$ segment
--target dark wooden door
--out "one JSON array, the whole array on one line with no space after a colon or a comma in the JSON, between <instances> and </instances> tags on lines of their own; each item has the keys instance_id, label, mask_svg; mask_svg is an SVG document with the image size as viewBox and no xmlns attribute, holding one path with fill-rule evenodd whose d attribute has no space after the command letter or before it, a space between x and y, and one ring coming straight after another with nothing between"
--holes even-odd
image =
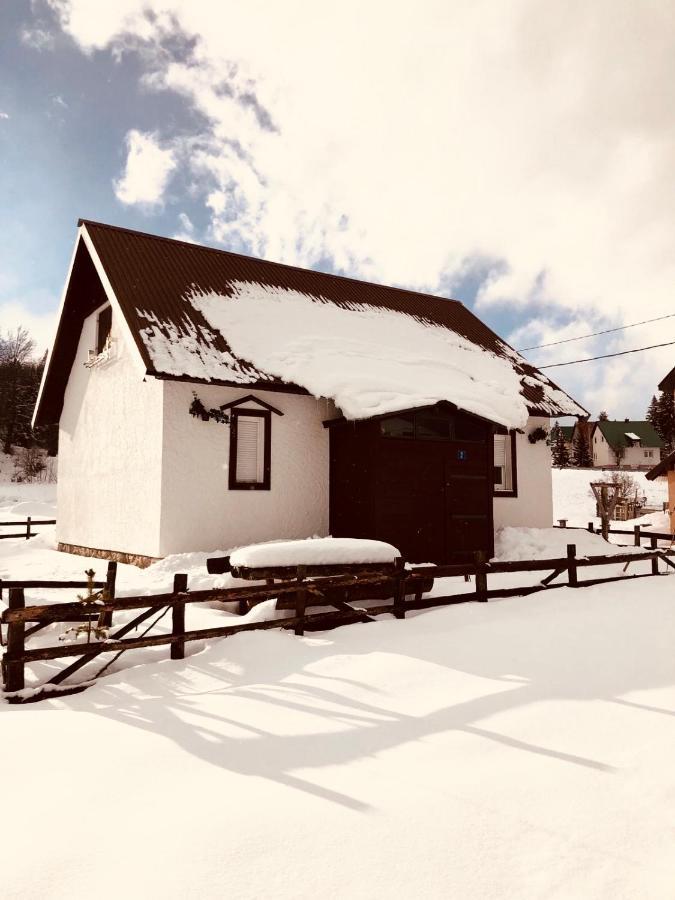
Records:
<instances>
[{"instance_id":1,"label":"dark wooden door","mask_svg":"<svg viewBox=\"0 0 675 900\"><path fill-rule=\"evenodd\" d=\"M491 555L493 546L492 500L493 456L491 426L467 414L422 410L414 414L397 415L388 420L336 426L331 434L330 532L336 536L369 537L390 542L411 562L451 563L468 560L478 549Z\"/></svg>"},{"instance_id":2,"label":"dark wooden door","mask_svg":"<svg viewBox=\"0 0 675 900\"><path fill-rule=\"evenodd\" d=\"M492 487L486 471L458 470L451 462L446 467L445 496L446 530L446 553L449 560L470 560L476 551L482 551L491 556L493 548Z\"/></svg>"},{"instance_id":3,"label":"dark wooden door","mask_svg":"<svg viewBox=\"0 0 675 900\"><path fill-rule=\"evenodd\" d=\"M378 539L388 541L398 548L406 559L417 562L436 562L445 557L444 461L437 446L415 441L392 440L381 442L376 473L375 506L375 522Z\"/></svg>"}]
</instances>

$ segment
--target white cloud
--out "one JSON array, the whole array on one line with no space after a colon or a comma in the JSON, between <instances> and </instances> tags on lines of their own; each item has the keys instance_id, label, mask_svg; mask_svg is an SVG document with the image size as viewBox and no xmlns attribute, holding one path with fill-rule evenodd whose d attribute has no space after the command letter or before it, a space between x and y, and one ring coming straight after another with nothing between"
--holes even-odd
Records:
<instances>
[{"instance_id":1,"label":"white cloud","mask_svg":"<svg viewBox=\"0 0 675 900\"><path fill-rule=\"evenodd\" d=\"M116 197L123 203L129 205L136 204L150 206L161 204L169 178L176 165L176 159L173 149L162 149L154 135L132 130L126 136L128 152L124 174L114 185Z\"/></svg>"},{"instance_id":2,"label":"white cloud","mask_svg":"<svg viewBox=\"0 0 675 900\"><path fill-rule=\"evenodd\" d=\"M55 43L54 35L46 28L37 26L33 28L24 28L20 33L20 38L23 44L32 49L38 51L53 50Z\"/></svg>"},{"instance_id":3,"label":"white cloud","mask_svg":"<svg viewBox=\"0 0 675 900\"><path fill-rule=\"evenodd\" d=\"M482 309L507 301L527 310L532 301L566 308L590 324L601 315L619 323L671 311L675 278L675 181L675 6L665 3L636 4L630 0L544 4L531 0L399 3L379 2L244 4L206 0L124 0L103 6L84 0L53 0L63 25L86 52L105 46L121 47L140 38L159 52L145 56L147 86L179 93L211 123L208 133L195 133L193 151L184 157L210 216L213 238L236 247L305 266L330 255L338 266L384 281L428 288L457 276L470 258L492 259L501 263L479 296ZM599 364L591 378L566 370L552 370L566 387L579 382L583 401L616 383L619 370L629 379L616 403L634 399L671 367L672 353L656 351L632 366ZM179 63L158 48L173 22L198 39L189 59ZM611 346L636 346L630 331ZM167 174L150 194L161 198ZM655 343L648 328L639 335Z\"/></svg>"},{"instance_id":4,"label":"white cloud","mask_svg":"<svg viewBox=\"0 0 675 900\"><path fill-rule=\"evenodd\" d=\"M11 117L7 113L0 111L0 119L3 120L7 120Z\"/></svg>"}]
</instances>

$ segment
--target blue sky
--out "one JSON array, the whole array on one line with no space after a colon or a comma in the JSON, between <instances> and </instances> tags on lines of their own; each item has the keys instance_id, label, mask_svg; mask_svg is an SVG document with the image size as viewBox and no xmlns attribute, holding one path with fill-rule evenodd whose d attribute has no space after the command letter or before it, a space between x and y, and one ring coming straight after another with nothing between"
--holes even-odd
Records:
<instances>
[{"instance_id":1,"label":"blue sky","mask_svg":"<svg viewBox=\"0 0 675 900\"><path fill-rule=\"evenodd\" d=\"M629 3L604 31L603 3L595 11L576 4L573 16L546 15L537 3L513 0L498 9L486 1L455 9L431 0L414 9L375 3L364 12L348 2L339 14L330 4L266 6L263 30L258 9L204 0L120 0L115 5L84 0L10 0L0 5L0 226L0 328L28 324L42 345L48 338L80 216L459 298L515 346L531 345L675 311L672 305L674 220L672 209L674 31L672 17L645 17ZM594 413L605 406L613 417L640 416L659 379L675 362L667 350L617 361L553 370L554 377ZM531 355L535 364L675 339L675 326L664 323ZM621 53L621 78L614 65Z\"/></svg>"}]
</instances>

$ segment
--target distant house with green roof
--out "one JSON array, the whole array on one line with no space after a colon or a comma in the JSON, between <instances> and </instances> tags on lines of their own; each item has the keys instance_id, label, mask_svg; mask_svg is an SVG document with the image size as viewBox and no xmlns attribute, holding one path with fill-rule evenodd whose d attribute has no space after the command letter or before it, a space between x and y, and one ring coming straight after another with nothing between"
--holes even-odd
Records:
<instances>
[{"instance_id":1,"label":"distant house with green roof","mask_svg":"<svg viewBox=\"0 0 675 900\"><path fill-rule=\"evenodd\" d=\"M594 423L591 435L591 446L594 467L616 467L638 469L649 469L659 461L663 442L651 423L646 421L626 420L601 420Z\"/></svg>"}]
</instances>

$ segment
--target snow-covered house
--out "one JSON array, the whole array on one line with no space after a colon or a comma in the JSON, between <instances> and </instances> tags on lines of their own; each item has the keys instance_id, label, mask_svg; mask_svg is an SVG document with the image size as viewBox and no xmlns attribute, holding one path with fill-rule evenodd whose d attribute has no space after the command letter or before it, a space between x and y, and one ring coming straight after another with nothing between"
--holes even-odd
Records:
<instances>
[{"instance_id":1,"label":"snow-covered house","mask_svg":"<svg viewBox=\"0 0 675 900\"><path fill-rule=\"evenodd\" d=\"M143 563L175 552L222 549L269 539L327 535L376 538L392 542L412 561L445 561L492 549L494 529L504 525L548 526L552 519L550 453L543 434L551 416L585 415L585 410L515 352L459 302L303 269L81 220L50 354L35 412L35 424L59 423L57 540L61 549Z\"/></svg>"},{"instance_id":2,"label":"snow-covered house","mask_svg":"<svg viewBox=\"0 0 675 900\"><path fill-rule=\"evenodd\" d=\"M593 424L591 435L591 446L594 466L603 468L612 467L639 469L650 469L660 458L663 442L651 423L647 421L601 419Z\"/></svg>"}]
</instances>

